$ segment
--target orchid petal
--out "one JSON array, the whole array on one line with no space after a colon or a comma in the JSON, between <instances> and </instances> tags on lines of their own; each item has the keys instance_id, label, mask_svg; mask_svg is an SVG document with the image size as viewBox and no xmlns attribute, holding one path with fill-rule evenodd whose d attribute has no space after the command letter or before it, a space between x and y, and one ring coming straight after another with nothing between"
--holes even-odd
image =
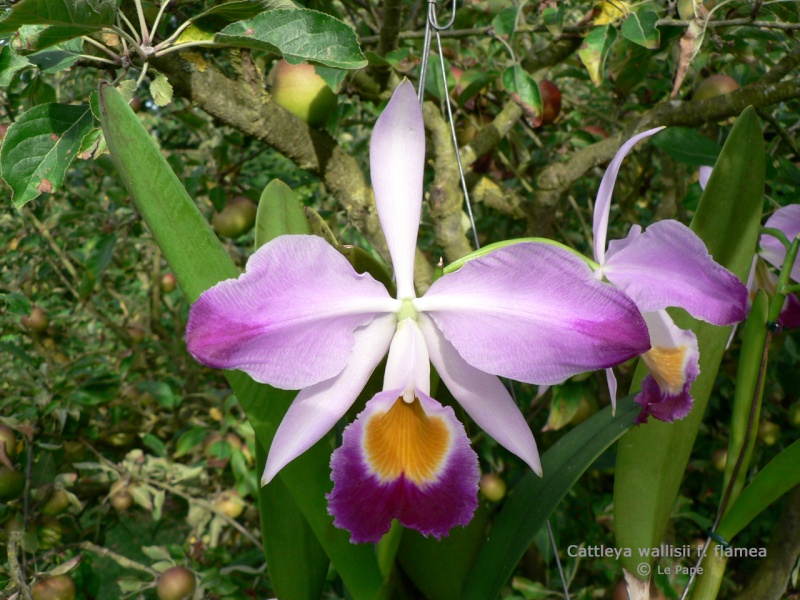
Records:
<instances>
[{"instance_id":1,"label":"orchid petal","mask_svg":"<svg viewBox=\"0 0 800 600\"><path fill-rule=\"evenodd\" d=\"M634 400L644 408L637 420L638 423L646 422L649 414L660 420L669 422L684 418L692 408L691 385L699 373L699 351L695 334L689 330L682 330L676 326L665 310L643 314L650 333L652 349L642 356L651 374L643 380L641 393Z\"/></svg>"},{"instance_id":2,"label":"orchid petal","mask_svg":"<svg viewBox=\"0 0 800 600\"><path fill-rule=\"evenodd\" d=\"M766 222L764 226L782 231L791 242L800 232L800 204L793 204L777 210ZM768 234L762 234L759 241L760 250L759 254L772 265L779 269L781 268L786 255L786 247L776 238ZM800 283L800 261L795 261L791 274L791 279Z\"/></svg>"},{"instance_id":3,"label":"orchid petal","mask_svg":"<svg viewBox=\"0 0 800 600\"><path fill-rule=\"evenodd\" d=\"M787 294L785 301L780 313L778 321L781 326L787 328L791 329L800 327L800 302L794 294Z\"/></svg>"},{"instance_id":4,"label":"orchid petal","mask_svg":"<svg viewBox=\"0 0 800 600\"><path fill-rule=\"evenodd\" d=\"M455 526L468 524L477 506L477 493L480 474L477 457L471 448L463 426L456 418L452 408L444 407L420 391L413 402L407 403L400 397L403 389L380 392L368 402L366 408L344 431L342 446L333 453L331 464L334 487L328 498L328 511L334 518L334 525L351 531L351 542L377 542L389 530L393 518L425 535L444 536Z\"/></svg>"},{"instance_id":5,"label":"orchid petal","mask_svg":"<svg viewBox=\"0 0 800 600\"><path fill-rule=\"evenodd\" d=\"M354 329L369 323L377 314L397 311L399 302L390 298L384 287L369 276L356 273L346 259L321 238L314 236L281 236L266 244L249 258L246 272L237 279L226 280L205 291L191 308L187 328L187 346L191 354L205 365L217 368L242 370L257 381L285 389L298 389L329 379L342 371L352 355Z\"/></svg>"},{"instance_id":6,"label":"orchid petal","mask_svg":"<svg viewBox=\"0 0 800 600\"><path fill-rule=\"evenodd\" d=\"M431 360L438 373L450 392L478 426L508 450L522 459L538 474L542 474L541 462L534 437L522 413L500 380L495 376L478 370L467 363L439 331L434 322L424 315L420 315L419 323L427 344Z\"/></svg>"},{"instance_id":7,"label":"orchid petal","mask_svg":"<svg viewBox=\"0 0 800 600\"><path fill-rule=\"evenodd\" d=\"M375 318L368 326L355 330L352 355L357 358L350 360L341 373L333 378L303 389L296 397L280 424L271 445L261 483L266 485L286 465L307 450L328 432L353 404L377 365L385 355L395 330L395 315L386 315Z\"/></svg>"},{"instance_id":8,"label":"orchid petal","mask_svg":"<svg viewBox=\"0 0 800 600\"><path fill-rule=\"evenodd\" d=\"M695 317L717 325L728 325L743 320L746 314L747 289L737 277L714 261L700 238L686 226L676 221L669 220L657 222L650 226L632 243L610 256L603 267L603 273L612 283L626 293L643 312L652 312L671 306L677 306L685 309Z\"/></svg>"},{"instance_id":9,"label":"orchid petal","mask_svg":"<svg viewBox=\"0 0 800 600\"><path fill-rule=\"evenodd\" d=\"M414 320L407 318L399 322L390 347L384 378L384 389L405 389L402 395L407 402L413 401L417 389L425 394L430 395L430 363L425 341L418 325Z\"/></svg>"},{"instance_id":10,"label":"orchid petal","mask_svg":"<svg viewBox=\"0 0 800 600\"><path fill-rule=\"evenodd\" d=\"M709 180L713 170L713 166L700 166L698 173L698 180L700 187L704 190Z\"/></svg>"},{"instance_id":11,"label":"orchid petal","mask_svg":"<svg viewBox=\"0 0 800 600\"><path fill-rule=\"evenodd\" d=\"M412 84L406 79L397 88L387 106L375 124L370 142L370 165L372 182L378 214L391 256L397 285L398 299L415 297L413 280L415 251L422 203L425 150L425 134L421 108Z\"/></svg>"},{"instance_id":12,"label":"orchid petal","mask_svg":"<svg viewBox=\"0 0 800 600\"><path fill-rule=\"evenodd\" d=\"M461 269L437 279L424 297L414 300L415 309L431 316L444 336L468 363L482 371L531 383L556 384L577 373L614 366L646 351L649 347L646 327L636 307L627 296L609 285L596 280L585 262L566 250L544 243L516 243L467 262Z\"/></svg>"},{"instance_id":13,"label":"orchid petal","mask_svg":"<svg viewBox=\"0 0 800 600\"><path fill-rule=\"evenodd\" d=\"M601 181L595 203L593 224L594 250L595 260L602 264L604 260L611 200L615 184L622 162L630 150L634 147L637 142L662 130L665 127L658 127L636 135L623 144L610 163Z\"/></svg>"}]
</instances>

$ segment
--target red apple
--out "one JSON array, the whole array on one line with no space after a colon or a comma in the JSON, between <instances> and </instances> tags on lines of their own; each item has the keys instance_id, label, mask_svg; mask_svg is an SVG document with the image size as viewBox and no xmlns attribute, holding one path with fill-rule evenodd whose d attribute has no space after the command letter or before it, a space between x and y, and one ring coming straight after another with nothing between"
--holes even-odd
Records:
<instances>
[{"instance_id":1,"label":"red apple","mask_svg":"<svg viewBox=\"0 0 800 600\"><path fill-rule=\"evenodd\" d=\"M738 84L731 76L724 74L715 74L702 81L695 91L692 100L704 100L729 93L739 88Z\"/></svg>"},{"instance_id":2,"label":"red apple","mask_svg":"<svg viewBox=\"0 0 800 600\"><path fill-rule=\"evenodd\" d=\"M276 102L313 127L323 127L327 122L330 114L336 106L337 97L326 83L316 72L312 65L305 63L293 65L282 59L275 64L268 77L272 96Z\"/></svg>"},{"instance_id":3,"label":"red apple","mask_svg":"<svg viewBox=\"0 0 800 600\"><path fill-rule=\"evenodd\" d=\"M539 84L539 90L542 103L542 124L548 124L553 122L559 116L561 109L561 93L558 87L552 82L548 80L542 80Z\"/></svg>"},{"instance_id":4,"label":"red apple","mask_svg":"<svg viewBox=\"0 0 800 600\"><path fill-rule=\"evenodd\" d=\"M36 306L32 306L30 316L22 316L22 324L31 331L37 333L42 333L46 331L50 323L48 315L42 308Z\"/></svg>"},{"instance_id":5,"label":"red apple","mask_svg":"<svg viewBox=\"0 0 800 600\"><path fill-rule=\"evenodd\" d=\"M601 137L606 139L610 137L610 134L606 130L601 127L593 125L588 125L581 128L581 130L586 132L592 135L597 137Z\"/></svg>"},{"instance_id":6,"label":"red apple","mask_svg":"<svg viewBox=\"0 0 800 600\"><path fill-rule=\"evenodd\" d=\"M196 585L195 577L192 572L183 567L172 567L163 573L158 580L157 589L157 593L159 600L189 600L194 593Z\"/></svg>"},{"instance_id":7,"label":"red apple","mask_svg":"<svg viewBox=\"0 0 800 600\"><path fill-rule=\"evenodd\" d=\"M160 285L163 292L167 293L171 292L176 289L177 284L175 275L172 273L165 273L161 278Z\"/></svg>"},{"instance_id":8,"label":"red apple","mask_svg":"<svg viewBox=\"0 0 800 600\"><path fill-rule=\"evenodd\" d=\"M228 202L222 211L213 215L212 220L212 225L215 230L221 236L233 239L247 232L254 226L257 212L257 205L248 198L241 196L234 198Z\"/></svg>"},{"instance_id":9,"label":"red apple","mask_svg":"<svg viewBox=\"0 0 800 600\"><path fill-rule=\"evenodd\" d=\"M66 575L59 575L57 576L40 579L31 586L31 591L33 600L74 600L76 595L76 588L74 583L70 577Z\"/></svg>"},{"instance_id":10,"label":"red apple","mask_svg":"<svg viewBox=\"0 0 800 600\"><path fill-rule=\"evenodd\" d=\"M132 110L137 113L142 111L144 107L142 100L138 96L134 96L131 100L129 104Z\"/></svg>"}]
</instances>

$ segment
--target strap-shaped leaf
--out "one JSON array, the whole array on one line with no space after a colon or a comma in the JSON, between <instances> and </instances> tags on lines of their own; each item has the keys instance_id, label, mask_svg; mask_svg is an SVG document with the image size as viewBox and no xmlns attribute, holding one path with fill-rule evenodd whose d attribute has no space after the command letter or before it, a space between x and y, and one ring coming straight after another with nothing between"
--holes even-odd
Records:
<instances>
[{"instance_id":1,"label":"strap-shaped leaf","mask_svg":"<svg viewBox=\"0 0 800 600\"><path fill-rule=\"evenodd\" d=\"M11 187L15 206L19 208L42 193L52 193L62 186L66 170L76 155L82 140L92 129L93 118L88 105L71 105L50 103L34 107L22 115L9 127L0 152L0 171L4 180Z\"/></svg>"},{"instance_id":2,"label":"strap-shaped leaf","mask_svg":"<svg viewBox=\"0 0 800 600\"><path fill-rule=\"evenodd\" d=\"M730 327L719 327L696 321L684 314L676 315L675 320L679 327L690 328L696 333L700 351L700 374L692 388L694 407L688 416L680 422L668 423L653 420L630 431L620 442L615 476L614 499L615 525L617 548L632 548L632 557L622 557L623 566L633 573L641 560L636 549L657 547L660 543L675 502L687 463L711 392L730 331ZM760 123L753 109L748 107L738 118L721 152L692 223L692 228L705 243L715 260L733 272L742 280L746 280L756 247L764 195L765 153ZM647 371L645 365L640 364L634 380L636 389Z\"/></svg>"},{"instance_id":3,"label":"strap-shaped leaf","mask_svg":"<svg viewBox=\"0 0 800 600\"><path fill-rule=\"evenodd\" d=\"M73 26L88 30L97 29L114 24L116 12L116 0L19 0L0 22L0 33L10 33L16 31L20 26L28 24Z\"/></svg>"},{"instance_id":4,"label":"strap-shaped leaf","mask_svg":"<svg viewBox=\"0 0 800 600\"><path fill-rule=\"evenodd\" d=\"M250 19L234 23L226 27L214 37L216 42L233 46L257 49L283 54L287 61L293 64L308 61L334 68L345 69L358 69L367 65L367 61L360 49L356 35L350 26L326 14L307 9L278 10L261 13Z\"/></svg>"},{"instance_id":5,"label":"strap-shaped leaf","mask_svg":"<svg viewBox=\"0 0 800 600\"><path fill-rule=\"evenodd\" d=\"M497 598L524 553L559 502L579 478L604 451L632 426L641 408L629 397L617 401L617 414L613 417L610 406L592 416L565 435L542 455L543 475L541 479L531 471L515 486L506 503L492 523L491 532L478 557L471 576L464 588L463 599L482 600Z\"/></svg>"},{"instance_id":6,"label":"strap-shaped leaf","mask_svg":"<svg viewBox=\"0 0 800 600\"><path fill-rule=\"evenodd\" d=\"M204 290L224 279L238 276L238 270L165 160L157 146L119 92L109 85L102 85L99 92L104 134L121 179L155 238L188 299L193 303ZM353 597L368 599L381 597L382 580L372 547L349 544L349 533L333 527L332 518L327 514L325 493L331 490L329 462L330 447L324 439L282 470L280 477ZM276 389L256 383L243 373L232 371L225 374L264 448L269 448L273 436L295 393Z\"/></svg>"}]
</instances>

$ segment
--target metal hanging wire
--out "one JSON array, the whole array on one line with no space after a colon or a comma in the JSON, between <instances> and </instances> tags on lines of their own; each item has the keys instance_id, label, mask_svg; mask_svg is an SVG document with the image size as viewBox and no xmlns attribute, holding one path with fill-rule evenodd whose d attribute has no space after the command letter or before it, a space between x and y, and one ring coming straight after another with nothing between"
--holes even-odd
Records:
<instances>
[{"instance_id":1,"label":"metal hanging wire","mask_svg":"<svg viewBox=\"0 0 800 600\"><path fill-rule=\"evenodd\" d=\"M480 246L476 226L458 145L455 126L447 83L446 68L442 51L440 32L453 26L456 15L456 0L452 0L452 13L449 21L443 25L438 24L435 0L428 0L428 8L418 91L418 98L422 106L429 60L432 34L435 34L444 92L444 98L459 174L462 191L472 231L475 248L479 250Z\"/></svg>"}]
</instances>

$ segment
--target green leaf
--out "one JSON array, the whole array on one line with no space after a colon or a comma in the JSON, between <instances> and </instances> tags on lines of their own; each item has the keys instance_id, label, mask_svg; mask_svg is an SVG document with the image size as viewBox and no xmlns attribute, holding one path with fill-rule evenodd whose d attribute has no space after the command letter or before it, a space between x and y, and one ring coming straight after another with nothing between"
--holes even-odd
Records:
<instances>
[{"instance_id":1,"label":"green leaf","mask_svg":"<svg viewBox=\"0 0 800 600\"><path fill-rule=\"evenodd\" d=\"M653 420L632 430L619 442L614 491L614 510L617 548L632 548L632 557L622 557L623 566L633 573L641 560L636 549L658 547L674 506L689 457L711 392L730 331L730 327L719 327L696 321L684 314L673 313L677 325L682 328L690 327L696 333L700 351L700 374L692 388L694 407L688 416L680 422L668 423ZM765 152L760 123L753 109L748 107L737 119L719 157L692 222L692 228L705 243L714 259L745 281L756 249L764 192L764 172ZM636 373L635 382L641 382L647 368L641 363Z\"/></svg>"},{"instance_id":2,"label":"green leaf","mask_svg":"<svg viewBox=\"0 0 800 600\"><path fill-rule=\"evenodd\" d=\"M9 293L0 293L0 300L4 301L8 312L12 314L25 315L30 315L31 307L30 300L25 295L18 292L11 292Z\"/></svg>"},{"instance_id":3,"label":"green leaf","mask_svg":"<svg viewBox=\"0 0 800 600\"><path fill-rule=\"evenodd\" d=\"M296 9L297 5L290 0L238 0L217 5L191 19L201 30L212 31L222 29L225 25L254 17L260 13L271 10L284 9Z\"/></svg>"},{"instance_id":4,"label":"green leaf","mask_svg":"<svg viewBox=\"0 0 800 600\"><path fill-rule=\"evenodd\" d=\"M551 34L557 37L562 35L564 16L564 3L557 3L557 7L555 8L551 6L543 11L542 15L545 26Z\"/></svg>"},{"instance_id":5,"label":"green leaf","mask_svg":"<svg viewBox=\"0 0 800 600\"><path fill-rule=\"evenodd\" d=\"M657 13L653 11L644 11L640 13L630 13L622 25L621 30L623 36L632 42L649 49L655 49L659 47L660 43L660 31L656 28L656 24L659 18Z\"/></svg>"},{"instance_id":6,"label":"green leaf","mask_svg":"<svg viewBox=\"0 0 800 600\"><path fill-rule=\"evenodd\" d=\"M150 84L150 91L154 101L157 106L165 106L171 103L173 96L173 89L166 76L160 73L159 72Z\"/></svg>"},{"instance_id":7,"label":"green leaf","mask_svg":"<svg viewBox=\"0 0 800 600\"><path fill-rule=\"evenodd\" d=\"M315 600L321 597L328 569L328 558L302 514L281 477L276 477L269 485L260 487L258 496L262 535L271 583L276 596L290 600ZM259 471L264 470L267 454L259 440L256 440L256 463ZM279 518L270 518L270 515L279 515Z\"/></svg>"},{"instance_id":8,"label":"green leaf","mask_svg":"<svg viewBox=\"0 0 800 600\"><path fill-rule=\"evenodd\" d=\"M617 37L617 32L613 25L609 24L594 28L584 40L579 50L578 54L594 85L598 87L603 83L605 64L611 48Z\"/></svg>"},{"instance_id":9,"label":"green leaf","mask_svg":"<svg viewBox=\"0 0 800 600\"><path fill-rule=\"evenodd\" d=\"M12 9L0 23L0 33L10 33L16 31L21 25L30 24L64 25L80 27L86 30L97 29L114 24L116 12L116 0L21 0L14 4Z\"/></svg>"},{"instance_id":10,"label":"green leaf","mask_svg":"<svg viewBox=\"0 0 800 600\"><path fill-rule=\"evenodd\" d=\"M56 73L67 69L80 59L83 51L83 42L79 39L74 39L63 43L52 46L44 50L28 55L28 60L32 63L39 67L40 70L47 73Z\"/></svg>"},{"instance_id":11,"label":"green leaf","mask_svg":"<svg viewBox=\"0 0 800 600\"><path fill-rule=\"evenodd\" d=\"M81 27L55 25L51 26L39 25L23 25L19 30L16 38L14 44L19 47L19 52L23 54L27 54L38 51L68 41L86 34L87 30Z\"/></svg>"},{"instance_id":12,"label":"green leaf","mask_svg":"<svg viewBox=\"0 0 800 600\"><path fill-rule=\"evenodd\" d=\"M222 280L238 276L239 272L212 230L164 159L158 147L120 94L109 85L101 85L100 92L103 131L121 178L154 236L188 299L193 303L202 292ZM327 509L325 494L330 491L330 443L325 438L283 469L279 476L354 598L383 598L383 581L371 546L350 544L348 533L334 527ZM264 448L268 448L280 422L296 393L280 390L256 383L242 372L226 372L226 376Z\"/></svg>"},{"instance_id":13,"label":"green leaf","mask_svg":"<svg viewBox=\"0 0 800 600\"><path fill-rule=\"evenodd\" d=\"M721 149L717 144L701 134L695 128L673 127L668 127L652 139L652 144L660 148L675 160L694 167L707 166L714 166Z\"/></svg>"},{"instance_id":14,"label":"green leaf","mask_svg":"<svg viewBox=\"0 0 800 600\"><path fill-rule=\"evenodd\" d=\"M0 49L0 87L8 87L17 73L31 66L30 62L25 58L19 55L12 50L10 46L6 45Z\"/></svg>"},{"instance_id":15,"label":"green leaf","mask_svg":"<svg viewBox=\"0 0 800 600\"><path fill-rule=\"evenodd\" d=\"M42 193L51 193L60 188L63 183L66 170L76 155L82 139L92 129L92 115L88 105L71 105L51 103L36 106L19 117L8 130L0 152L0 169L3 178L12 189L14 205L19 208Z\"/></svg>"},{"instance_id":16,"label":"green leaf","mask_svg":"<svg viewBox=\"0 0 800 600\"><path fill-rule=\"evenodd\" d=\"M541 479L530 470L513 489L502 509L492 523L491 534L483 546L465 588L463 599L468 600L484 600L498 596L540 528L544 526L550 514L577 480L607 448L632 427L641 408L633 402L633 396L617 401L617 415L612 417L610 406L592 416L565 435L542 455L543 475Z\"/></svg>"},{"instance_id":17,"label":"green leaf","mask_svg":"<svg viewBox=\"0 0 800 600\"><path fill-rule=\"evenodd\" d=\"M483 506L479 505L471 522L465 527L458 527L451 530L448 536L439 540L424 537L416 531L407 528L403 533L397 557L404 571L419 589L429 598L440 600L459 600L462 596L468 579L486 536L487 522L487 514Z\"/></svg>"},{"instance_id":18,"label":"green leaf","mask_svg":"<svg viewBox=\"0 0 800 600\"><path fill-rule=\"evenodd\" d=\"M278 10L259 14L251 19L234 23L226 27L215 36L215 41L222 44L268 51L283 54L287 61L293 64L308 61L330 67L342 69L357 69L367 65L367 61L360 49L356 34L350 26L326 14L306 9Z\"/></svg>"},{"instance_id":19,"label":"green leaf","mask_svg":"<svg viewBox=\"0 0 800 600\"><path fill-rule=\"evenodd\" d=\"M348 73L346 70L324 67L317 65L315 69L316 74L320 76L334 93L338 94L344 81L344 80Z\"/></svg>"},{"instance_id":20,"label":"green leaf","mask_svg":"<svg viewBox=\"0 0 800 600\"><path fill-rule=\"evenodd\" d=\"M510 93L517 93L523 105L538 116L542 116L542 103L537 83L533 79L521 66L516 64L506 69L503 73L503 83L506 89Z\"/></svg>"},{"instance_id":21,"label":"green leaf","mask_svg":"<svg viewBox=\"0 0 800 600\"><path fill-rule=\"evenodd\" d=\"M491 24L495 31L499 35L509 35L514 33L516 29L516 25L520 10L520 6L512 6L501 11L493 18Z\"/></svg>"},{"instance_id":22,"label":"green leaf","mask_svg":"<svg viewBox=\"0 0 800 600\"><path fill-rule=\"evenodd\" d=\"M721 521L716 533L729 541L770 505L784 494L800 483L800 470L798 466L800 462L800 440L797 440L774 458L760 471L742 493Z\"/></svg>"},{"instance_id":23,"label":"green leaf","mask_svg":"<svg viewBox=\"0 0 800 600\"><path fill-rule=\"evenodd\" d=\"M293 191L282 181L274 179L266 187L262 193L258 207L255 228L255 237L256 247L260 247L278 236L288 234L309 234L310 230L302 206L297 199Z\"/></svg>"}]
</instances>

